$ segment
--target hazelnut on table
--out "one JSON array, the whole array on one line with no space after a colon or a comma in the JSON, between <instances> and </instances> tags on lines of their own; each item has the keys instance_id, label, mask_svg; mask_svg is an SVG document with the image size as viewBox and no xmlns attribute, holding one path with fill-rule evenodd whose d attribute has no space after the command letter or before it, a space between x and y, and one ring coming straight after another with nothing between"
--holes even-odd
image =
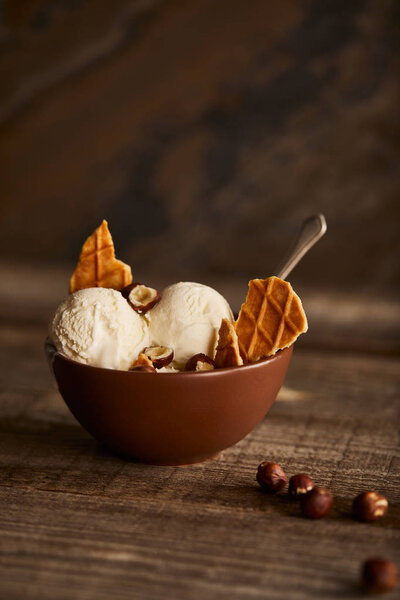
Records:
<instances>
[{"instance_id":1,"label":"hazelnut on table","mask_svg":"<svg viewBox=\"0 0 400 600\"><path fill-rule=\"evenodd\" d=\"M301 508L303 516L313 519L318 519L327 515L331 510L333 503L333 496L329 490L321 487L314 487L311 491L301 496Z\"/></svg>"},{"instance_id":2,"label":"hazelnut on table","mask_svg":"<svg viewBox=\"0 0 400 600\"><path fill-rule=\"evenodd\" d=\"M368 559L363 563L361 575L363 587L368 592L377 594L387 592L395 588L398 582L398 573L397 568L394 562L380 558L373 557Z\"/></svg>"},{"instance_id":3,"label":"hazelnut on table","mask_svg":"<svg viewBox=\"0 0 400 600\"><path fill-rule=\"evenodd\" d=\"M256 478L260 486L266 491L270 493L275 493L283 489L287 483L288 477L280 465L272 462L264 461L258 467Z\"/></svg>"},{"instance_id":4,"label":"hazelnut on table","mask_svg":"<svg viewBox=\"0 0 400 600\"><path fill-rule=\"evenodd\" d=\"M289 495L294 498L298 498L312 490L315 486L314 482L307 474L301 473L302 474L297 474L291 477L289 481Z\"/></svg>"},{"instance_id":5,"label":"hazelnut on table","mask_svg":"<svg viewBox=\"0 0 400 600\"><path fill-rule=\"evenodd\" d=\"M355 517L359 520L369 522L377 520L386 514L388 507L388 501L384 496L374 491L365 491L358 495L353 502L353 512Z\"/></svg>"}]
</instances>

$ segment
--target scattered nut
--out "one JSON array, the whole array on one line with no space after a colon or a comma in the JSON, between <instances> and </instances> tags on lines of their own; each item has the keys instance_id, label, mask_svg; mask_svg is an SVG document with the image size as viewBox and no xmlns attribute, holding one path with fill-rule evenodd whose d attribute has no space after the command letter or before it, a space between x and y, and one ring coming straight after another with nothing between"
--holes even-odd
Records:
<instances>
[{"instance_id":1,"label":"scattered nut","mask_svg":"<svg viewBox=\"0 0 400 600\"><path fill-rule=\"evenodd\" d=\"M155 368L151 366L145 365L138 365L130 368L129 371L134 372L132 371L139 372L157 372Z\"/></svg>"},{"instance_id":2,"label":"scattered nut","mask_svg":"<svg viewBox=\"0 0 400 600\"><path fill-rule=\"evenodd\" d=\"M287 476L283 470L278 464L271 462L263 461L258 467L256 478L260 486L266 491L271 493L275 493L281 490L286 484L288 480Z\"/></svg>"},{"instance_id":3,"label":"scattered nut","mask_svg":"<svg viewBox=\"0 0 400 600\"><path fill-rule=\"evenodd\" d=\"M380 558L369 558L362 564L362 583L366 591L370 593L381 593L389 591L395 588L398 582L398 572L394 562Z\"/></svg>"},{"instance_id":4,"label":"scattered nut","mask_svg":"<svg viewBox=\"0 0 400 600\"><path fill-rule=\"evenodd\" d=\"M173 360L174 352L172 348L165 347L161 346L155 346L153 347L147 347L144 349L144 353L151 361L154 367L158 369L169 364Z\"/></svg>"},{"instance_id":5,"label":"scattered nut","mask_svg":"<svg viewBox=\"0 0 400 600\"><path fill-rule=\"evenodd\" d=\"M145 313L155 306L156 303L160 300L160 296L157 290L140 283L134 283L124 288L120 293L126 298L134 310L138 312Z\"/></svg>"},{"instance_id":6,"label":"scattered nut","mask_svg":"<svg viewBox=\"0 0 400 600\"><path fill-rule=\"evenodd\" d=\"M130 368L129 371L155 372L156 370L151 361L144 353L140 353L138 357L133 363Z\"/></svg>"},{"instance_id":7,"label":"scattered nut","mask_svg":"<svg viewBox=\"0 0 400 600\"><path fill-rule=\"evenodd\" d=\"M307 493L313 489L315 485L312 479L308 475L301 473L302 474L297 474L291 477L289 481L289 495L294 498L298 498L303 495Z\"/></svg>"},{"instance_id":8,"label":"scattered nut","mask_svg":"<svg viewBox=\"0 0 400 600\"><path fill-rule=\"evenodd\" d=\"M301 509L304 516L313 519L318 519L323 517L328 514L332 507L333 503L333 495L327 489L319 487L314 487L311 491L301 496Z\"/></svg>"},{"instance_id":9,"label":"scattered nut","mask_svg":"<svg viewBox=\"0 0 400 600\"><path fill-rule=\"evenodd\" d=\"M144 353L140 353L137 358L132 364L130 368L131 370L133 367L140 366L146 366L153 367L153 364L151 360Z\"/></svg>"},{"instance_id":10,"label":"scattered nut","mask_svg":"<svg viewBox=\"0 0 400 600\"><path fill-rule=\"evenodd\" d=\"M122 289L120 291L123 297L127 300L128 300L129 294L134 287L141 284L137 283L132 283L126 286Z\"/></svg>"},{"instance_id":11,"label":"scattered nut","mask_svg":"<svg viewBox=\"0 0 400 600\"><path fill-rule=\"evenodd\" d=\"M202 353L198 353L191 357L187 362L185 367L185 371L207 371L215 369L215 362L211 358L206 355Z\"/></svg>"},{"instance_id":12,"label":"scattered nut","mask_svg":"<svg viewBox=\"0 0 400 600\"><path fill-rule=\"evenodd\" d=\"M353 513L357 519L368 522L377 520L386 514L388 507L388 501L384 496L374 491L365 491L358 495L353 502Z\"/></svg>"}]
</instances>

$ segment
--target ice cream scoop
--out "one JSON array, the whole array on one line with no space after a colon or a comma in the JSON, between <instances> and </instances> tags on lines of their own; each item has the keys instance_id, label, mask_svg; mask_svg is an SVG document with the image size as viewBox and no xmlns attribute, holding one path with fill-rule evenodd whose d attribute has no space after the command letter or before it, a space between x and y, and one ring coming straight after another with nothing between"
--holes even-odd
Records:
<instances>
[{"instance_id":1,"label":"ice cream scoop","mask_svg":"<svg viewBox=\"0 0 400 600\"><path fill-rule=\"evenodd\" d=\"M219 327L223 318L233 321L233 315L228 303L222 295L212 288L202 284L190 282L179 282L168 287L162 292L160 302L148 313L150 341L152 345L163 346L172 348L174 352L173 367L183 368L188 360L195 354L204 353L212 358L214 355Z\"/></svg>"},{"instance_id":2,"label":"ice cream scoop","mask_svg":"<svg viewBox=\"0 0 400 600\"><path fill-rule=\"evenodd\" d=\"M49 335L57 350L67 357L76 361L98 367L125 370L129 368L143 348L149 344L149 335L147 322L131 308L119 291L99 287L82 289L68 296L58 307L49 329Z\"/></svg>"}]
</instances>

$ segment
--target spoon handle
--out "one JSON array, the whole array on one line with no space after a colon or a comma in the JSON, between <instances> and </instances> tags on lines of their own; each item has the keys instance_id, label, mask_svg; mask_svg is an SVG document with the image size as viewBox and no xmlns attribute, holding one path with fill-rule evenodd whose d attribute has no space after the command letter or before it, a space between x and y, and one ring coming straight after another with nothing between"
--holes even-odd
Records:
<instances>
[{"instance_id":1,"label":"spoon handle","mask_svg":"<svg viewBox=\"0 0 400 600\"><path fill-rule=\"evenodd\" d=\"M325 233L327 229L327 226L325 218L323 214L317 214L306 219L303 223L297 238L294 244L285 258L277 270L277 276L282 279L285 279L302 258L311 248Z\"/></svg>"}]
</instances>

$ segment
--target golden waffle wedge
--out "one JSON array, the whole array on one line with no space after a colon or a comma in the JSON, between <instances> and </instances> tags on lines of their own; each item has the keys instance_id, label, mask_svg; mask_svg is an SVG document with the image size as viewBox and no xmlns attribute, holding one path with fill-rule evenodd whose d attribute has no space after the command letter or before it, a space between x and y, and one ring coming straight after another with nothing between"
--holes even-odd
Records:
<instances>
[{"instance_id":1,"label":"golden waffle wedge","mask_svg":"<svg viewBox=\"0 0 400 600\"><path fill-rule=\"evenodd\" d=\"M227 319L223 317L219 331L219 337L215 357L215 361L217 368L240 366L244 364L239 350L238 340L234 325Z\"/></svg>"},{"instance_id":2,"label":"golden waffle wedge","mask_svg":"<svg viewBox=\"0 0 400 600\"><path fill-rule=\"evenodd\" d=\"M103 220L102 224L87 239L82 247L78 263L72 276L71 276L69 289L70 293L74 292L81 289L93 287L102 287L120 290L132 282L132 275L130 266L115 258L115 251L112 238L108 226L107 221Z\"/></svg>"},{"instance_id":3,"label":"golden waffle wedge","mask_svg":"<svg viewBox=\"0 0 400 600\"><path fill-rule=\"evenodd\" d=\"M296 294L289 283L277 277L270 277L264 280L256 279L249 281L249 288L246 300L242 306L235 327L238 337L240 352L245 363L254 362L274 354L279 350L287 347L294 343L298 336L308 329L307 321L300 298Z\"/></svg>"},{"instance_id":4,"label":"golden waffle wedge","mask_svg":"<svg viewBox=\"0 0 400 600\"><path fill-rule=\"evenodd\" d=\"M130 368L138 366L148 366L153 367L153 364L146 354L142 353L140 353L138 357L132 364Z\"/></svg>"}]
</instances>

